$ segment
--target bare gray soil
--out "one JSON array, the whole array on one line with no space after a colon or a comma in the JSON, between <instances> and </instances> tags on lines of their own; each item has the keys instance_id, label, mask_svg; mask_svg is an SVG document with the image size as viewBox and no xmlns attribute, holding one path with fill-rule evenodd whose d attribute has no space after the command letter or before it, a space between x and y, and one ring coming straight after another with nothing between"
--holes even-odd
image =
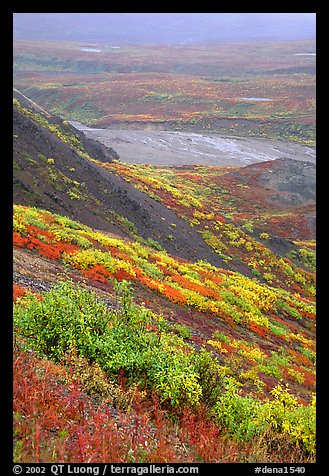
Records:
<instances>
[{"instance_id":1,"label":"bare gray soil","mask_svg":"<svg viewBox=\"0 0 329 476\"><path fill-rule=\"evenodd\" d=\"M108 147L112 147L119 155L121 160L130 163L140 163L170 166L196 164L222 166L244 166L255 163L282 158L288 158L316 163L316 153L314 149L297 143L271 140L267 139L230 136L226 135L171 131L128 130L91 128L73 120L72 125L83 132L87 138L97 140Z\"/></svg>"}]
</instances>

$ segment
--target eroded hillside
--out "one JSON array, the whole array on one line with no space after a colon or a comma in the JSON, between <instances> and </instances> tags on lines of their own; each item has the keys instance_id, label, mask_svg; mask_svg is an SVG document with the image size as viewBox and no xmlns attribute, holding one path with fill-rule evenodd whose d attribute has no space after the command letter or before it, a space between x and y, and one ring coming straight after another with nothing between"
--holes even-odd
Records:
<instances>
[{"instance_id":1,"label":"eroded hillside","mask_svg":"<svg viewBox=\"0 0 329 476\"><path fill-rule=\"evenodd\" d=\"M117 175L99 165L118 157L111 150L89 141L78 131L59 119L53 125L45 115L23 107L17 101L14 108L14 189L15 203L40 207L75 218L95 228L115 232L122 236L137 236L141 239L152 240L172 253L192 260L205 259L214 264L223 264L220 259L193 229L184 221L162 204L153 200L146 194L138 190Z\"/></svg>"},{"instance_id":2,"label":"eroded hillside","mask_svg":"<svg viewBox=\"0 0 329 476\"><path fill-rule=\"evenodd\" d=\"M185 166L173 168L122 163L114 152L89 141L68 124L18 96L14 104L14 354L15 372L14 391L15 461L20 462L164 462L310 462L315 460L315 318L314 165L289 159L242 167Z\"/></svg>"}]
</instances>

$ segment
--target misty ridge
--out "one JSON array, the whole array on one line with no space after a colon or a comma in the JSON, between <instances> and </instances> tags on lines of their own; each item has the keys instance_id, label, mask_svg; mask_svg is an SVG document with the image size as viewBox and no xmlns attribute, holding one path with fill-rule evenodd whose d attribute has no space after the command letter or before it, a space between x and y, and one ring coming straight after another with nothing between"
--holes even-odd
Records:
<instances>
[{"instance_id":1,"label":"misty ridge","mask_svg":"<svg viewBox=\"0 0 329 476\"><path fill-rule=\"evenodd\" d=\"M291 40L315 38L315 13L15 13L13 23L14 39L45 39L93 42L116 45L121 44L143 44L147 43L162 44L185 44L272 40Z\"/></svg>"}]
</instances>

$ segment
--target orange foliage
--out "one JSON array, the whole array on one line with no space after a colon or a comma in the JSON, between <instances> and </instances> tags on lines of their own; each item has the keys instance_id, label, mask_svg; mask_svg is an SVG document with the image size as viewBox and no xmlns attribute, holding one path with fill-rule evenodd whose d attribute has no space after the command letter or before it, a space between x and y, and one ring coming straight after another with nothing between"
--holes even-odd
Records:
<instances>
[{"instance_id":1,"label":"orange foliage","mask_svg":"<svg viewBox=\"0 0 329 476\"><path fill-rule=\"evenodd\" d=\"M13 284L13 301L16 301L17 297L18 298L24 297L27 292L27 289L24 288L17 284Z\"/></svg>"},{"instance_id":2,"label":"orange foliage","mask_svg":"<svg viewBox=\"0 0 329 476\"><path fill-rule=\"evenodd\" d=\"M183 305L187 303L187 298L180 292L182 291L173 288L167 284L163 284L162 286L164 295L173 302Z\"/></svg>"},{"instance_id":3,"label":"orange foliage","mask_svg":"<svg viewBox=\"0 0 329 476\"><path fill-rule=\"evenodd\" d=\"M221 298L220 294L217 292L200 284L191 282L190 280L181 275L175 275L171 277L172 280L181 286L192 291L194 291L205 297L213 298L217 300L220 300Z\"/></svg>"},{"instance_id":4,"label":"orange foliage","mask_svg":"<svg viewBox=\"0 0 329 476\"><path fill-rule=\"evenodd\" d=\"M187 298L180 292L182 291L172 288L168 283L163 283L147 276L138 268L134 267L133 269L136 275L135 279L146 286L150 289L158 292L162 294L173 302L183 305L187 303Z\"/></svg>"},{"instance_id":5,"label":"orange foliage","mask_svg":"<svg viewBox=\"0 0 329 476\"><path fill-rule=\"evenodd\" d=\"M18 298L22 298L23 297L29 292L31 292L30 290L21 286L17 284L13 284L13 301L15 302ZM37 293L33 292L32 294L40 301L42 300L42 296L41 296Z\"/></svg>"},{"instance_id":6,"label":"orange foliage","mask_svg":"<svg viewBox=\"0 0 329 476\"><path fill-rule=\"evenodd\" d=\"M248 327L250 330L258 335L263 338L267 338L265 337L269 334L268 333L267 329L255 323L251 323Z\"/></svg>"},{"instance_id":7,"label":"orange foliage","mask_svg":"<svg viewBox=\"0 0 329 476\"><path fill-rule=\"evenodd\" d=\"M110 252L113 257L120 259L127 262L133 262L133 259L128 255L122 251L118 249L113 246L105 246L106 250Z\"/></svg>"},{"instance_id":8,"label":"orange foliage","mask_svg":"<svg viewBox=\"0 0 329 476\"><path fill-rule=\"evenodd\" d=\"M294 361L299 364L302 365L313 368L314 365L312 361L305 355L292 349L288 349L288 351Z\"/></svg>"},{"instance_id":9,"label":"orange foliage","mask_svg":"<svg viewBox=\"0 0 329 476\"><path fill-rule=\"evenodd\" d=\"M60 258L63 252L70 253L79 250L79 246L69 243L56 242L52 244L45 243L37 237L29 235L26 237L21 236L19 233L15 232L13 234L13 245L20 247L25 247L31 250L35 249L41 254L46 257L50 259L55 260ZM53 236L51 232L48 232L31 225L30 224L27 228L30 233L35 233L44 236L49 239L52 239Z\"/></svg>"},{"instance_id":10,"label":"orange foliage","mask_svg":"<svg viewBox=\"0 0 329 476\"><path fill-rule=\"evenodd\" d=\"M103 265L97 265L99 264L92 266L90 269L86 270L80 270L81 273L86 277L93 280L98 281L102 283L107 283L109 277L112 277L110 273L108 271Z\"/></svg>"},{"instance_id":11,"label":"orange foliage","mask_svg":"<svg viewBox=\"0 0 329 476\"><path fill-rule=\"evenodd\" d=\"M133 276L126 271L122 269L118 269L113 273L114 278L121 282L121 281L126 280L130 281L135 279L134 276Z\"/></svg>"},{"instance_id":12,"label":"orange foliage","mask_svg":"<svg viewBox=\"0 0 329 476\"><path fill-rule=\"evenodd\" d=\"M22 236L17 232L13 232L13 242L14 246L23 247L28 243L28 239L27 238Z\"/></svg>"}]
</instances>

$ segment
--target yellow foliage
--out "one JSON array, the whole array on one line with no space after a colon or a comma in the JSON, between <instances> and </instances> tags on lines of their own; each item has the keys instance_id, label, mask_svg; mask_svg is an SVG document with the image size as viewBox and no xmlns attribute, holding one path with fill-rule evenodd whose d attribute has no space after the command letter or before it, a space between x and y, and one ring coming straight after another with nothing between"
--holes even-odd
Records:
<instances>
[{"instance_id":1,"label":"yellow foliage","mask_svg":"<svg viewBox=\"0 0 329 476\"><path fill-rule=\"evenodd\" d=\"M121 269L125 271L131 275L135 277L136 275L130 262L126 262L126 261L115 258L113 258L109 252L104 252L97 250L89 250L82 250L75 253L64 253L63 256L64 261L69 264L78 269L85 270L89 269L96 265L103 265L110 273L114 273L116 270Z\"/></svg>"},{"instance_id":2,"label":"yellow foliage","mask_svg":"<svg viewBox=\"0 0 329 476\"><path fill-rule=\"evenodd\" d=\"M240 355L249 359L257 362L262 361L266 358L266 354L258 347L253 347L249 346L243 342L234 339L231 343L231 345L239 350Z\"/></svg>"},{"instance_id":3,"label":"yellow foliage","mask_svg":"<svg viewBox=\"0 0 329 476\"><path fill-rule=\"evenodd\" d=\"M246 317L250 320L249 321L261 326L268 328L269 328L269 321L267 317L258 315L252 312L245 312Z\"/></svg>"},{"instance_id":4,"label":"yellow foliage","mask_svg":"<svg viewBox=\"0 0 329 476\"><path fill-rule=\"evenodd\" d=\"M235 284L230 285L230 290L234 291L237 295L243 297L248 301L255 305L261 310L269 311L274 309L274 306L277 300L277 297L274 291L271 290L267 287L259 284L241 275L236 274L233 279Z\"/></svg>"},{"instance_id":5,"label":"yellow foliage","mask_svg":"<svg viewBox=\"0 0 329 476\"><path fill-rule=\"evenodd\" d=\"M227 349L223 348L221 342L218 341L208 340L207 343L208 344L216 348L223 354L228 353Z\"/></svg>"},{"instance_id":6,"label":"yellow foliage","mask_svg":"<svg viewBox=\"0 0 329 476\"><path fill-rule=\"evenodd\" d=\"M136 277L136 274L134 270L133 271L133 267L130 262L125 262L127 261L120 260L113 258L113 261L115 264L116 269L121 269L125 271L129 274L134 277Z\"/></svg>"},{"instance_id":7,"label":"yellow foliage","mask_svg":"<svg viewBox=\"0 0 329 476\"><path fill-rule=\"evenodd\" d=\"M297 334L291 333L288 335L293 339L300 342L306 346L308 348L314 348L315 344L314 341L306 338L302 335L298 333Z\"/></svg>"},{"instance_id":8,"label":"yellow foliage","mask_svg":"<svg viewBox=\"0 0 329 476\"><path fill-rule=\"evenodd\" d=\"M194 218L203 220L207 220L210 221L214 219L215 214L213 212L206 214L208 213L204 213L197 210L195 210L194 213Z\"/></svg>"}]
</instances>

